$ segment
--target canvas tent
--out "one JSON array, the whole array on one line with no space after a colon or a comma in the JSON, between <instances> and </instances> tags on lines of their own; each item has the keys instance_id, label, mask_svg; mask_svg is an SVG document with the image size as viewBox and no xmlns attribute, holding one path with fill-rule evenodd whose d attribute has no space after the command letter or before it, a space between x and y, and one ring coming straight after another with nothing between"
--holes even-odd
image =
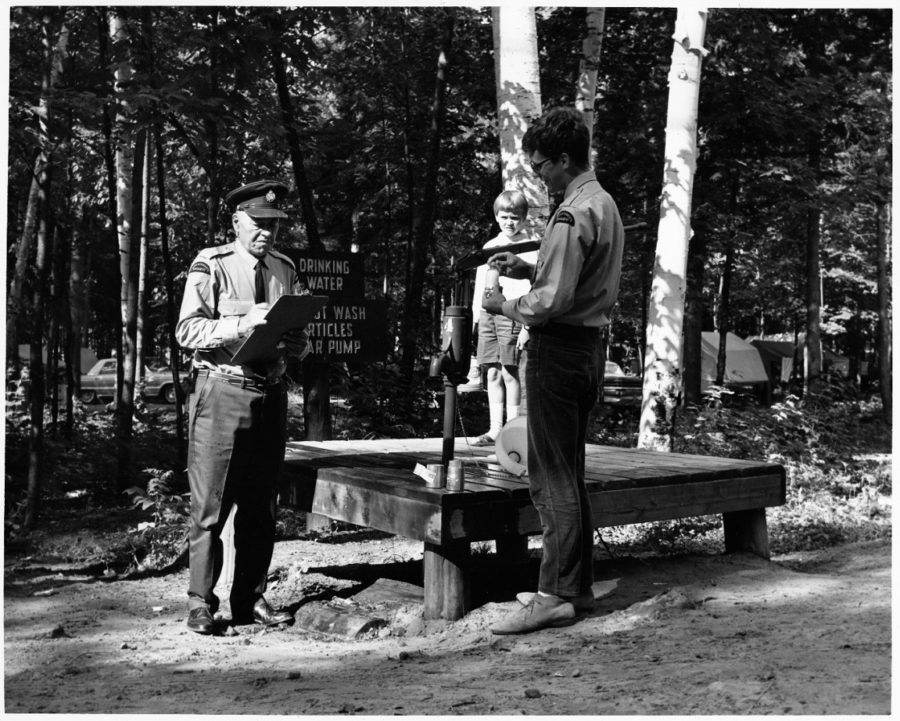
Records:
<instances>
[{"instance_id":1,"label":"canvas tent","mask_svg":"<svg viewBox=\"0 0 900 721\"><path fill-rule=\"evenodd\" d=\"M760 354L755 347L732 333L728 333L726 339L726 353L725 384L750 385L769 382ZM702 341L701 391L705 391L715 380L720 333L716 332L702 332Z\"/></svg>"},{"instance_id":2,"label":"canvas tent","mask_svg":"<svg viewBox=\"0 0 900 721\"><path fill-rule=\"evenodd\" d=\"M758 338L752 338L748 341L757 348L769 373L770 380L773 384L789 382L793 370L795 347L793 342Z\"/></svg>"}]
</instances>

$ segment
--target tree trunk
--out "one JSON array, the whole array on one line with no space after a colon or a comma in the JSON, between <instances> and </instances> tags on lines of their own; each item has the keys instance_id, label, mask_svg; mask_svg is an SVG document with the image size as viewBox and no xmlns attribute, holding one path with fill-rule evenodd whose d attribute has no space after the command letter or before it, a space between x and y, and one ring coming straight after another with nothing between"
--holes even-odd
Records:
<instances>
[{"instance_id":1,"label":"tree trunk","mask_svg":"<svg viewBox=\"0 0 900 721\"><path fill-rule=\"evenodd\" d=\"M734 263L734 252L737 239L737 224L738 178L734 175L731 180L729 207L728 235L725 241L725 252L720 280L719 298L717 320L717 328L719 335L719 342L717 351L716 374L715 383L720 386L724 386L726 375L727 351L727 335L731 328L730 307L730 293Z\"/></svg>"},{"instance_id":2,"label":"tree trunk","mask_svg":"<svg viewBox=\"0 0 900 721\"><path fill-rule=\"evenodd\" d=\"M325 359L310 354L302 363L302 369L304 400L304 417L305 439L315 441L330 440L332 436L330 396L330 363Z\"/></svg>"},{"instance_id":3,"label":"tree trunk","mask_svg":"<svg viewBox=\"0 0 900 721\"><path fill-rule=\"evenodd\" d=\"M49 326L46 373L50 405L50 428L52 437L57 434L59 419L59 385L57 381L59 374L59 362L61 319L64 296L65 260L67 243L59 224L54 224L49 263L50 271L49 294L50 292L49 312L44 314L49 317Z\"/></svg>"},{"instance_id":4,"label":"tree trunk","mask_svg":"<svg viewBox=\"0 0 900 721\"><path fill-rule=\"evenodd\" d=\"M520 189L528 199L530 222L536 231L541 231L549 212L549 201L544 184L530 170L527 158L521 147L521 140L527 128L542 113L536 24L533 7L510 5L492 8L492 20L498 121L503 189Z\"/></svg>"},{"instance_id":5,"label":"tree trunk","mask_svg":"<svg viewBox=\"0 0 900 721\"><path fill-rule=\"evenodd\" d=\"M37 228L35 267L36 275L33 293L29 373L31 386L29 452L26 499L23 526L26 531L34 530L38 517L43 477L44 425L43 420L45 393L43 355L43 339L45 304L45 290L49 276L48 238L50 219L50 187L51 143L49 123L49 100L52 90L52 78L53 54L50 36L50 28L53 18L50 10L43 13L41 25L43 60L41 97L49 99L39 112L39 138L40 151L47 160L42 164L38 181Z\"/></svg>"},{"instance_id":6,"label":"tree trunk","mask_svg":"<svg viewBox=\"0 0 900 721\"><path fill-rule=\"evenodd\" d=\"M596 95L596 85L601 55L605 16L605 7L587 7L586 12L586 22L587 32L582 46L583 56L579 64L579 75L576 90L576 98L575 107L583 113L591 138L593 134L594 120L594 107Z\"/></svg>"},{"instance_id":7,"label":"tree trunk","mask_svg":"<svg viewBox=\"0 0 900 721\"><path fill-rule=\"evenodd\" d=\"M148 275L147 266L149 223L151 146L150 132L144 132L142 152L144 157L142 170L141 197L141 217L139 243L139 255L137 289L136 350L136 373L139 381L143 381L145 376L146 348L147 280Z\"/></svg>"},{"instance_id":8,"label":"tree trunk","mask_svg":"<svg viewBox=\"0 0 900 721\"><path fill-rule=\"evenodd\" d=\"M822 368L821 321L821 269L820 256L821 234L821 211L817 183L820 160L820 140L817 135L810 138L809 165L817 184L811 189L810 205L807 210L806 221L807 280L806 289L806 390L814 394L820 386Z\"/></svg>"},{"instance_id":9,"label":"tree trunk","mask_svg":"<svg viewBox=\"0 0 900 721\"><path fill-rule=\"evenodd\" d=\"M156 164L161 242L161 246L164 268L164 281L166 289L166 306L169 350L173 382L176 393L176 436L180 473L186 466L187 452L184 428L184 411L186 398L179 378L179 347L175 335L178 313L176 306L176 294L168 235L164 157L162 142L162 123L155 122Z\"/></svg>"},{"instance_id":10,"label":"tree trunk","mask_svg":"<svg viewBox=\"0 0 900 721\"><path fill-rule=\"evenodd\" d=\"M734 248L735 238L733 232L726 240L725 254L720 282L719 301L717 328L719 335L719 343L717 351L716 376L715 383L720 386L724 385L726 374L727 346L727 336L731 326L730 321L730 292L734 261Z\"/></svg>"},{"instance_id":11,"label":"tree trunk","mask_svg":"<svg viewBox=\"0 0 900 721\"><path fill-rule=\"evenodd\" d=\"M417 224L411 271L404 304L401 377L407 385L411 384L418 350L417 340L421 316L425 273L427 262L427 251L432 242L437 206L437 186L440 161L440 147L445 107L446 72L455 18L452 10L447 10L438 58L434 96L431 117L431 130L423 197Z\"/></svg>"},{"instance_id":12,"label":"tree trunk","mask_svg":"<svg viewBox=\"0 0 900 721\"><path fill-rule=\"evenodd\" d=\"M115 143L113 131L113 117L114 108L112 102L106 102L103 107L102 119L104 164L106 171L107 197L107 213L111 229L109 241L111 250L114 249L118 258L118 210L116 160L114 147ZM105 73L111 61L109 49L111 16L107 7L99 7L98 12L99 31L98 46L99 71ZM114 324L115 356L117 360L117 395L122 381L122 321L121 312L110 313ZM115 291L110 288L110 293L120 292L122 278L118 264L115 270ZM109 96L115 95L115 77L111 76L112 85Z\"/></svg>"},{"instance_id":13,"label":"tree trunk","mask_svg":"<svg viewBox=\"0 0 900 721\"><path fill-rule=\"evenodd\" d=\"M133 429L135 382L138 255L135 251L135 226L139 224L139 201L136 208L135 197L140 198L140 190L135 188L136 178L141 177L143 155L139 154L135 163L135 146L141 148L142 135L135 144L132 128L132 110L127 93L129 84L134 74L125 18L115 7L110 16L110 35L114 44L120 44L121 50L115 66L116 95L118 100L115 127L115 138L118 218L117 227L121 279L120 302L123 331L121 335L121 360L117 365L117 400L116 405L118 462L117 491L124 491L131 481L131 446Z\"/></svg>"},{"instance_id":14,"label":"tree trunk","mask_svg":"<svg viewBox=\"0 0 900 721\"><path fill-rule=\"evenodd\" d=\"M703 294L706 261L706 229L695 228L689 247L683 337L684 395L686 403L700 404L702 400L701 387L702 365L702 338L704 307Z\"/></svg>"},{"instance_id":15,"label":"tree trunk","mask_svg":"<svg viewBox=\"0 0 900 721\"><path fill-rule=\"evenodd\" d=\"M687 252L690 235L691 201L697 149L697 116L701 68L706 19L706 12L679 8L675 26L675 40L670 71L663 186L656 254L648 315L642 410L639 430L638 447L671 451L674 438L675 413L680 402L682 383L682 338Z\"/></svg>"},{"instance_id":16,"label":"tree trunk","mask_svg":"<svg viewBox=\"0 0 900 721\"><path fill-rule=\"evenodd\" d=\"M206 170L208 182L207 209L207 246L216 246L218 230L217 217L219 200L218 175L218 154L219 142L218 123L216 118L206 114L203 119L209 151L208 163L204 166ZM218 29L219 7L210 7L210 29L211 41L209 45L209 63L207 69L207 97L215 97L217 93L218 42L216 37Z\"/></svg>"},{"instance_id":17,"label":"tree trunk","mask_svg":"<svg viewBox=\"0 0 900 721\"><path fill-rule=\"evenodd\" d=\"M307 240L310 249L317 251L324 249L318 230L318 222L315 207L313 193L306 174L304 158L296 128L294 110L288 87L286 71L280 41L270 48L270 54L281 112L282 122L285 132L291 159L295 182L300 200Z\"/></svg>"},{"instance_id":18,"label":"tree trunk","mask_svg":"<svg viewBox=\"0 0 900 721\"><path fill-rule=\"evenodd\" d=\"M17 326L23 305L25 273L31 260L36 227L39 189L39 179L50 160L49 146L39 147L36 159L27 202L24 225L16 246L14 275L10 285L7 303L7 334L6 338L7 358L7 365L18 365L18 337ZM41 127L40 132L45 132L44 126L50 123L52 107L52 96L59 79L67 52L69 31L63 19L55 49L46 59L49 75L44 84L36 113ZM42 20L44 32L49 34L52 21L52 12L49 8Z\"/></svg>"},{"instance_id":19,"label":"tree trunk","mask_svg":"<svg viewBox=\"0 0 900 721\"><path fill-rule=\"evenodd\" d=\"M81 222L75 224L70 247L70 264L68 278L68 319L69 333L67 347L67 423L66 430L67 438L71 433L69 401L80 388L80 378L83 371L81 364L81 348L84 344L83 337L89 304L86 277L86 257L88 249L85 239L80 230L81 223L85 222L88 212L86 203L82 208Z\"/></svg>"},{"instance_id":20,"label":"tree trunk","mask_svg":"<svg viewBox=\"0 0 900 721\"><path fill-rule=\"evenodd\" d=\"M884 419L890 424L892 420L892 359L891 336L890 291L890 278L888 270L890 261L889 230L891 218L891 204L880 199L876 206L877 272L878 332L878 361L880 394L882 399Z\"/></svg>"}]
</instances>

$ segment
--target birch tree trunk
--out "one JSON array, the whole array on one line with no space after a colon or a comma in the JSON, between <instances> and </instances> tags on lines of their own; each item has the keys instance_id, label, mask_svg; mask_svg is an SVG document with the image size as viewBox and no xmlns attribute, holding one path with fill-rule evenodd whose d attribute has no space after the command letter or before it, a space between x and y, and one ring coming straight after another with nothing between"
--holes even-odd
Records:
<instances>
[{"instance_id":1,"label":"birch tree trunk","mask_svg":"<svg viewBox=\"0 0 900 721\"><path fill-rule=\"evenodd\" d=\"M605 16L605 7L587 7L586 12L586 22L587 32L583 44L583 55L579 65L579 74L576 89L576 99L575 106L583 115L592 139L594 123L594 107L596 95L596 85L601 55Z\"/></svg>"},{"instance_id":2,"label":"birch tree trunk","mask_svg":"<svg viewBox=\"0 0 900 721\"><path fill-rule=\"evenodd\" d=\"M120 304L123 329L121 336L121 360L117 366L117 401L116 405L118 460L117 490L122 491L129 486L134 408L135 375L137 288L136 276L138 264L135 249L135 214L134 195L135 147L128 88L134 72L131 60L126 20L119 8L112 8L110 16L110 33L116 58L115 71L116 116L114 127L117 209L117 229L121 279Z\"/></svg>"},{"instance_id":3,"label":"birch tree trunk","mask_svg":"<svg viewBox=\"0 0 900 721\"><path fill-rule=\"evenodd\" d=\"M7 305L7 334L6 338L7 362L19 363L17 323L22 310L24 293L24 281L27 268L32 259L37 219L39 179L50 160L49 143L47 147L40 147L36 158L29 192L23 229L16 245L15 255L16 259L13 278L10 284ZM67 55L69 29L63 21L54 51L48 59L49 65L49 74L38 103L37 114L39 126L49 125L52 111L52 96L62 70L62 64ZM52 20L48 14L43 20L49 24Z\"/></svg>"},{"instance_id":4,"label":"birch tree trunk","mask_svg":"<svg viewBox=\"0 0 900 721\"><path fill-rule=\"evenodd\" d=\"M536 24L533 7L510 5L492 8L492 19L498 122L501 156L501 169L504 189L517 189L523 192L528 200L530 222L536 231L541 231L549 213L549 202L545 187L530 170L527 158L521 148L522 137L530 124L542 114Z\"/></svg>"},{"instance_id":5,"label":"birch tree trunk","mask_svg":"<svg viewBox=\"0 0 900 721\"><path fill-rule=\"evenodd\" d=\"M814 393L820 388L822 368L821 321L821 263L820 259L821 243L821 211L818 190L815 186L810 199L810 206L807 210L806 247L807 258L806 269L807 273L806 296L806 366L805 383L807 392ZM809 142L809 165L818 187L819 169L821 154L819 136L813 135Z\"/></svg>"},{"instance_id":6,"label":"birch tree trunk","mask_svg":"<svg viewBox=\"0 0 900 721\"><path fill-rule=\"evenodd\" d=\"M136 374L139 381L143 381L145 376L146 319L147 309L147 268L149 220L150 186L151 142L149 131L144 133L142 152L144 156L142 173L141 212L137 295L136 342Z\"/></svg>"},{"instance_id":7,"label":"birch tree trunk","mask_svg":"<svg viewBox=\"0 0 900 721\"><path fill-rule=\"evenodd\" d=\"M654 271L648 314L642 409L639 430L638 447L671 452L674 433L675 414L681 398L682 384L682 337L686 282L686 269L690 234L691 200L697 148L697 115L702 57L707 52L703 47L707 12L679 8L676 20L669 86L663 187Z\"/></svg>"}]
</instances>

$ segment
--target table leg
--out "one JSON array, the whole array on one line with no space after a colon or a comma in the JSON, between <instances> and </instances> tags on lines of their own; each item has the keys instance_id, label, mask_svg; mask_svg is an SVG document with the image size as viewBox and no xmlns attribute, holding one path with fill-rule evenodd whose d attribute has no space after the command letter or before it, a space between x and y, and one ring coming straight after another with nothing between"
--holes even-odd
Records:
<instances>
[{"instance_id":1,"label":"table leg","mask_svg":"<svg viewBox=\"0 0 900 721\"><path fill-rule=\"evenodd\" d=\"M322 531L326 532L331 530L332 522L328 516L310 512L306 514L306 531Z\"/></svg>"},{"instance_id":2,"label":"table leg","mask_svg":"<svg viewBox=\"0 0 900 721\"><path fill-rule=\"evenodd\" d=\"M469 572L470 548L468 542L440 545L425 542L423 563L424 569L424 614L426 619L458 620L469 610L470 602Z\"/></svg>"},{"instance_id":3,"label":"table leg","mask_svg":"<svg viewBox=\"0 0 900 721\"><path fill-rule=\"evenodd\" d=\"M765 508L723 513L723 520L726 552L750 551L764 558L770 558Z\"/></svg>"}]
</instances>

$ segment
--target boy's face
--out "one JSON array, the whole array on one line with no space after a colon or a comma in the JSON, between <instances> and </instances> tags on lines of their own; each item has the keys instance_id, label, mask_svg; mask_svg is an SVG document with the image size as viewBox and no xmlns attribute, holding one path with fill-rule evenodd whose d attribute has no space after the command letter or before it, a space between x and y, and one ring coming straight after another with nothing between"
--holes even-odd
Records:
<instances>
[{"instance_id":1,"label":"boy's face","mask_svg":"<svg viewBox=\"0 0 900 721\"><path fill-rule=\"evenodd\" d=\"M513 237L519 232L524 222L524 218L513 211L501 210L496 214L496 221L500 228L502 233L508 237Z\"/></svg>"}]
</instances>

